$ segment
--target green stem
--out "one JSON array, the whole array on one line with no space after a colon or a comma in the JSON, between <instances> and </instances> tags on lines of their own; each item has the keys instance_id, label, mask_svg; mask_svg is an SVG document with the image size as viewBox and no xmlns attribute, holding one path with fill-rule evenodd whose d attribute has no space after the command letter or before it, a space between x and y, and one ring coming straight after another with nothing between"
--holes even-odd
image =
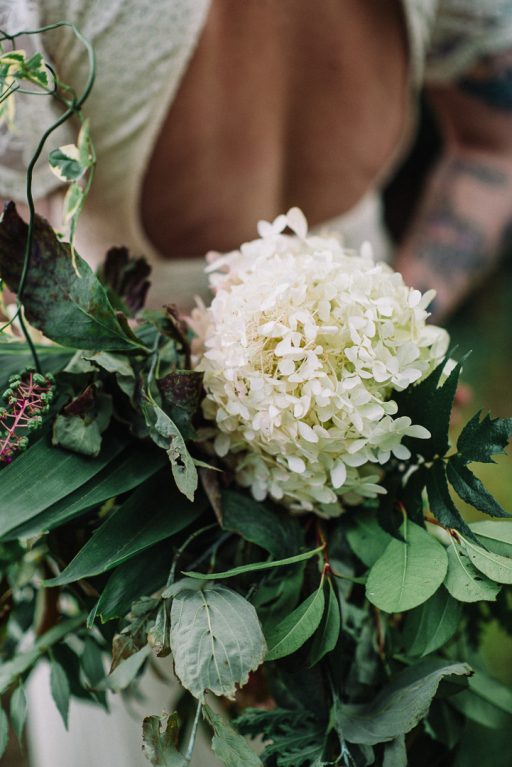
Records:
<instances>
[{"instance_id":1,"label":"green stem","mask_svg":"<svg viewBox=\"0 0 512 767\"><path fill-rule=\"evenodd\" d=\"M190 764L197 735L202 705L198 700L196 711L192 728L187 749L185 756L185 760L186 764Z\"/></svg>"}]
</instances>

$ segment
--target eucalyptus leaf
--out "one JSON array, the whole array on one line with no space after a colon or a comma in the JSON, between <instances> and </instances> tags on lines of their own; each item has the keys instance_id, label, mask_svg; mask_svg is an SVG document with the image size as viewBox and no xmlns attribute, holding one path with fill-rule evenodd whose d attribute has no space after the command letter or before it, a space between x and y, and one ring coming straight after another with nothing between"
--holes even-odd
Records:
<instances>
[{"instance_id":1,"label":"eucalyptus leaf","mask_svg":"<svg viewBox=\"0 0 512 767\"><path fill-rule=\"evenodd\" d=\"M443 581L448 567L447 555L444 547L424 530L414 523L405 520L401 528L404 542L392 538L385 551L370 570L366 586L366 595L370 602L385 611L391 613L409 610L421 604L434 594Z\"/></svg>"},{"instance_id":2,"label":"eucalyptus leaf","mask_svg":"<svg viewBox=\"0 0 512 767\"><path fill-rule=\"evenodd\" d=\"M226 767L263 767L262 762L246 741L224 718L219 715L214 713L206 704L203 708L203 713L205 718L212 727L214 734L212 741L212 749L216 756L223 762Z\"/></svg>"},{"instance_id":3,"label":"eucalyptus leaf","mask_svg":"<svg viewBox=\"0 0 512 767\"><path fill-rule=\"evenodd\" d=\"M198 499L194 505L185 500L167 480L165 472L160 472L135 490L125 502L111 514L59 576L47 581L45 585L52 586L62 585L103 573L126 561L145 549L173 535L192 524L203 512L205 508L204 499Z\"/></svg>"},{"instance_id":4,"label":"eucalyptus leaf","mask_svg":"<svg viewBox=\"0 0 512 767\"><path fill-rule=\"evenodd\" d=\"M179 737L179 725L177 713L169 714L165 713L161 716L150 716L145 718L143 722L143 743L142 750L149 762L156 767L187 767L188 762L177 749Z\"/></svg>"},{"instance_id":5,"label":"eucalyptus leaf","mask_svg":"<svg viewBox=\"0 0 512 767\"><path fill-rule=\"evenodd\" d=\"M24 685L20 682L12 694L10 702L10 717L12 726L19 743L22 743L24 729L27 716L27 700Z\"/></svg>"},{"instance_id":6,"label":"eucalyptus leaf","mask_svg":"<svg viewBox=\"0 0 512 767\"><path fill-rule=\"evenodd\" d=\"M151 652L150 645L146 645L138 651L123 661L103 680L98 684L96 689L101 690L111 690L114 692L119 692L126 689L135 679Z\"/></svg>"},{"instance_id":7,"label":"eucalyptus leaf","mask_svg":"<svg viewBox=\"0 0 512 767\"><path fill-rule=\"evenodd\" d=\"M321 660L325 655L333 650L337 643L341 628L341 617L340 606L334 589L331 580L327 579L327 603L320 627L314 637L308 659L309 667L313 666Z\"/></svg>"},{"instance_id":8,"label":"eucalyptus leaf","mask_svg":"<svg viewBox=\"0 0 512 767\"><path fill-rule=\"evenodd\" d=\"M472 672L470 667L463 663L447 663L444 659L432 658L410 667L400 672L385 685L371 702L362 704L344 704L340 715L342 731L349 742L370 745L391 741L411 731L427 714L431 703L441 681L452 676L469 676Z\"/></svg>"},{"instance_id":9,"label":"eucalyptus leaf","mask_svg":"<svg viewBox=\"0 0 512 767\"><path fill-rule=\"evenodd\" d=\"M104 350L145 350L141 343L126 334L109 302L103 287L86 262L75 253L76 264L79 274L75 270L69 244L59 241L47 221L36 215L34 226L34 240L23 295L23 305L27 320L48 338L69 348ZM14 203L7 203L0 225L0 274L12 291L17 292L24 261L24 251L28 228L18 214Z\"/></svg>"},{"instance_id":10,"label":"eucalyptus leaf","mask_svg":"<svg viewBox=\"0 0 512 767\"><path fill-rule=\"evenodd\" d=\"M434 652L448 642L458 629L462 615L462 605L450 595L446 589L441 586L432 597L421 605L408 613L405 622L403 635L407 655L411 657L421 657Z\"/></svg>"},{"instance_id":11,"label":"eucalyptus leaf","mask_svg":"<svg viewBox=\"0 0 512 767\"><path fill-rule=\"evenodd\" d=\"M220 584L208 584L199 590L182 589L173 599L171 610L171 628L170 639L176 673L183 686L202 702L206 690L233 699L238 686L242 686L247 682L250 672L258 668L264 659L267 648L255 609L249 602L236 592Z\"/></svg>"},{"instance_id":12,"label":"eucalyptus leaf","mask_svg":"<svg viewBox=\"0 0 512 767\"><path fill-rule=\"evenodd\" d=\"M448 560L448 568L444 584L446 588L453 597L460 602L494 601L501 587L485 576L474 567L464 548L453 540L447 550Z\"/></svg>"},{"instance_id":13,"label":"eucalyptus leaf","mask_svg":"<svg viewBox=\"0 0 512 767\"><path fill-rule=\"evenodd\" d=\"M322 618L325 602L323 582L314 592L291 613L270 629L266 637L268 646L267 661L276 660L291 654L301 647L312 635L318 627Z\"/></svg>"},{"instance_id":14,"label":"eucalyptus leaf","mask_svg":"<svg viewBox=\"0 0 512 767\"><path fill-rule=\"evenodd\" d=\"M490 579L499 583L512 584L512 558L500 555L487 550L467 539L462 538L469 558L475 567Z\"/></svg>"},{"instance_id":15,"label":"eucalyptus leaf","mask_svg":"<svg viewBox=\"0 0 512 767\"><path fill-rule=\"evenodd\" d=\"M183 573L188 577L206 581L212 580L225 579L248 573L289 565L309 559L323 551L323 545L316 548L294 556L279 560L272 560L264 562L257 562L237 567L227 571L212 573L204 573L192 571L187 571Z\"/></svg>"},{"instance_id":16,"label":"eucalyptus leaf","mask_svg":"<svg viewBox=\"0 0 512 767\"><path fill-rule=\"evenodd\" d=\"M51 658L50 665L50 686L53 699L58 710L61 716L66 730L68 727L69 708L70 698L70 685L64 668L53 658Z\"/></svg>"}]
</instances>

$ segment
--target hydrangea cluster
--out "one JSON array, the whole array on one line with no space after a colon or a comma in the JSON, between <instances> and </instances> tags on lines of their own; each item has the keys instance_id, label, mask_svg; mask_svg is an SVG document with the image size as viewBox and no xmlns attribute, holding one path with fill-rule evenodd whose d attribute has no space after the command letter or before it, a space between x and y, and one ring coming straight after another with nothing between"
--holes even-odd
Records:
<instances>
[{"instance_id":1,"label":"hydrangea cluster","mask_svg":"<svg viewBox=\"0 0 512 767\"><path fill-rule=\"evenodd\" d=\"M445 354L449 339L443 329L427 324L427 307L435 292L421 293L404 285L402 277L385 264L373 262L370 248L363 246L360 254L345 250L338 239L308 235L306 221L300 209L294 208L271 223L259 222L260 239L242 245L240 250L218 257L208 268L215 296L210 307L198 306L189 320L198 337L197 369L203 371L206 396L202 406L206 418L216 422L215 452L231 461L239 484L250 488L255 499L262 500L268 496L297 511L310 511L329 516L341 513L343 505L385 492L379 484L383 467L392 456L405 461L411 454L402 441L406 436L428 439L429 432L406 417L396 417L397 406L391 395L426 376ZM288 226L295 235L282 234Z\"/></svg>"}]
</instances>

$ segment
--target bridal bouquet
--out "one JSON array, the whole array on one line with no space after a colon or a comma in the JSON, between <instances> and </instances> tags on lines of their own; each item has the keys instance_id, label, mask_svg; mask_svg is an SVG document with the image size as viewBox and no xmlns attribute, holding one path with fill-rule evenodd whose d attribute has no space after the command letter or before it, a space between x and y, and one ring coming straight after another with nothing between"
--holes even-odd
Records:
<instances>
[{"instance_id":1,"label":"bridal bouquet","mask_svg":"<svg viewBox=\"0 0 512 767\"><path fill-rule=\"evenodd\" d=\"M228 767L328 767L482 764L464 748L469 727L488 735L488 754L512 720L511 691L486 673L476 651L491 617L511 629L508 584L512 584L512 524L473 470L473 464L492 462L512 437L512 421L476 413L451 445L450 416L463 363L449 357L447 332L426 323L431 296L408 287L390 267L375 263L368 249L350 253L334 238L308 235L306 219L296 207L272 222L259 222L259 238L209 262L212 305L198 305L189 318L180 316L173 305L154 312L143 309L150 268L123 248L111 249L99 274L94 274L68 241L37 215L26 225L9 202L0 223L0 277L18 299L18 312L3 308L6 319L0 338L0 566L2 585L0 751L6 746L8 716L19 738L26 718L26 681L39 662L49 662L51 692L66 725L71 696L108 708L108 693L134 690L143 671L163 656L182 689L173 711L147 713L140 740L149 764L183 767L190 763L199 726L207 728L214 753ZM53 166L77 191L68 193L68 221L74 214L69 198L79 199L94 162L86 123L76 147L63 147L52 155ZM469 524L460 508L461 500L492 518Z\"/></svg>"}]
</instances>

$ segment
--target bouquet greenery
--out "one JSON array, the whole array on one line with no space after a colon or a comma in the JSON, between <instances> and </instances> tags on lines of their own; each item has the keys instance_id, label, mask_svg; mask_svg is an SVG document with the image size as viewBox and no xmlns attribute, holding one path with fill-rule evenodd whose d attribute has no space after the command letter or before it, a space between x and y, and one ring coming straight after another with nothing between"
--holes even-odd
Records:
<instances>
[{"instance_id":1,"label":"bouquet greenery","mask_svg":"<svg viewBox=\"0 0 512 767\"><path fill-rule=\"evenodd\" d=\"M270 767L482 765L476 742L485 733L486 759L499 758L512 716L512 693L485 672L477 653L482 629L492 616L512 628L507 584L512 583L512 526L504 511L469 467L503 452L512 434L512 420L476 415L461 430L454 448L449 441L450 416L463 363L449 359L447 333L426 323L431 295L412 290L387 266L374 263L369 252L349 253L335 239L308 235L305 219L297 208L259 227L260 238L210 263L213 302L184 319L172 305L156 312L143 309L150 268L123 248L112 249L96 275L72 247L74 229L92 177L94 150L85 119L76 145L54 149L49 158L58 175L70 183L65 209L67 237L34 214L28 172L29 225L8 202L0 224L0 277L18 299L18 310L2 309L6 319L0 335L0 380L4 402L0 415L0 570L3 584L0 692L10 704L0 709L0 751L6 746L8 708L13 728L21 738L26 714L25 683L36 665L48 660L52 695L66 724L71 695L108 708L107 693L130 689L156 657L167 656L183 690L174 712L149 712L142 726L143 750L152 765L189 765L200 725L212 732L212 750L227 767L266 765ZM16 39L5 36L0 62L3 115L13 119L8 102L26 80L67 102L68 112L81 114L83 99L71 98L42 60L6 47ZM460 499L491 518L469 524L459 510ZM260 755L244 736L258 738Z\"/></svg>"}]
</instances>

